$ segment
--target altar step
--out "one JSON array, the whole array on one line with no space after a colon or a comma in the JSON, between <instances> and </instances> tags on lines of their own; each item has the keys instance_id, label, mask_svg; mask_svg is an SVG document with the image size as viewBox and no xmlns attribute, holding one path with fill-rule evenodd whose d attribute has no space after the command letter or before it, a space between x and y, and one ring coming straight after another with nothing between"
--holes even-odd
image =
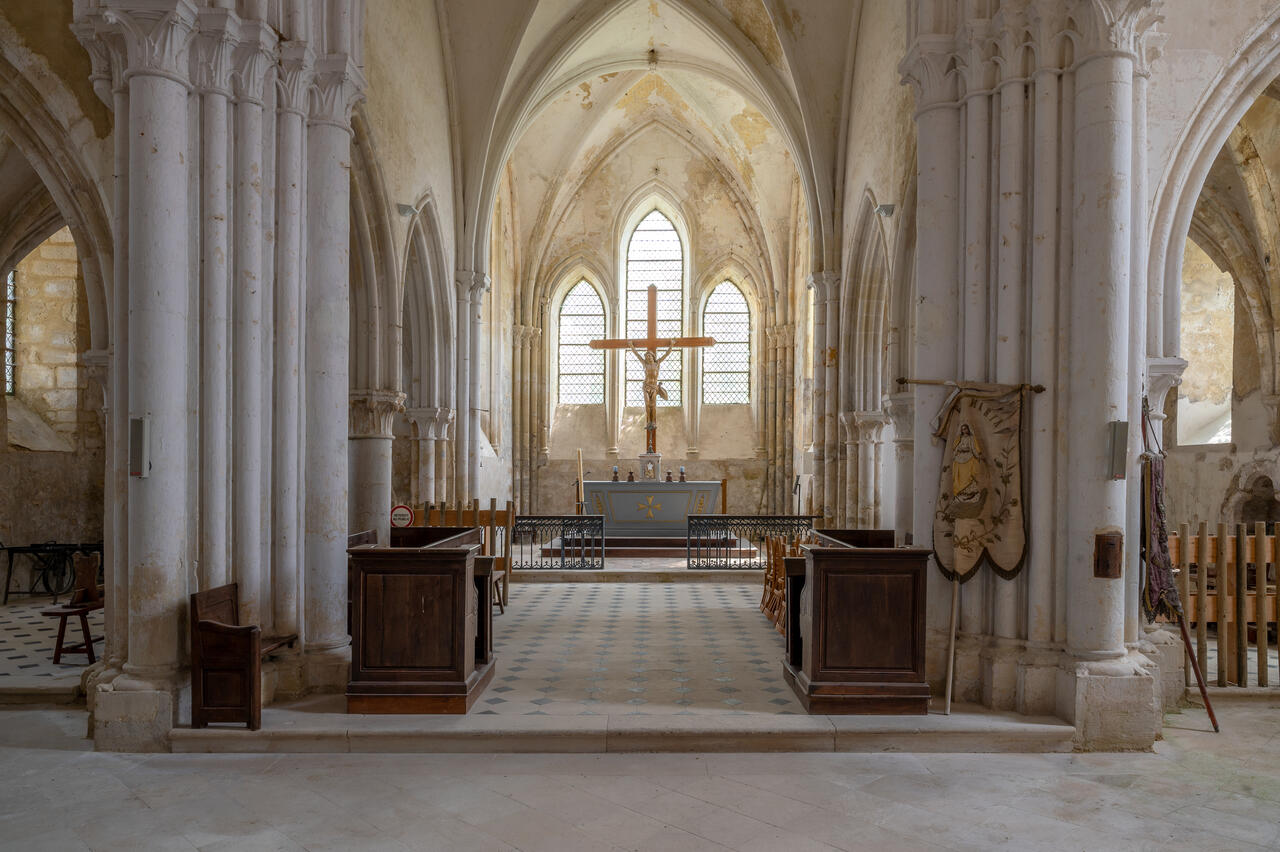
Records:
<instances>
[{"instance_id":1,"label":"altar step","mask_svg":"<svg viewBox=\"0 0 1280 852\"><path fill-rule=\"evenodd\" d=\"M765 714L669 715L524 716L508 717L470 714L465 716L346 715L342 696L318 696L264 709L262 729L253 732L242 728L172 729L169 741L174 752L258 753L265 752L373 753L480 752L500 753L711 752L897 752L1039 753L1071 751L1074 728L1056 719L1028 717L957 704L949 716L935 712L925 716L789 716Z\"/></svg>"},{"instance_id":2,"label":"altar step","mask_svg":"<svg viewBox=\"0 0 1280 852\"><path fill-rule=\"evenodd\" d=\"M637 537L607 537L604 541L604 553L606 560L612 557L623 558L685 558L688 553L688 539L682 536L672 537ZM747 541L725 539L701 542L703 549L714 549L717 557L740 559L756 559L758 550ZM540 554L545 558L554 558L560 554L559 542L555 541L543 547Z\"/></svg>"},{"instance_id":3,"label":"altar step","mask_svg":"<svg viewBox=\"0 0 1280 852\"><path fill-rule=\"evenodd\" d=\"M512 582L518 584L564 583L668 583L761 584L764 576L763 569L690 570L686 568L682 553L678 562L672 559L636 559L620 558L613 561L606 560L604 569L570 570L519 570L512 573Z\"/></svg>"}]
</instances>

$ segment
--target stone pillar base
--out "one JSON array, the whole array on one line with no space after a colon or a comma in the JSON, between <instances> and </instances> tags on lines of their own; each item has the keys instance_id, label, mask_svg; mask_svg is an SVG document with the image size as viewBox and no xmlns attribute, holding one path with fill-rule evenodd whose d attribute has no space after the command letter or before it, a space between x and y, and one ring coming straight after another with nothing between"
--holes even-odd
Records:
<instances>
[{"instance_id":1,"label":"stone pillar base","mask_svg":"<svg viewBox=\"0 0 1280 852\"><path fill-rule=\"evenodd\" d=\"M99 692L99 686L109 684L122 673L118 667L109 666L105 661L101 661L85 669L81 677L81 691L85 697L87 713L87 725L86 736L92 738L94 733L96 703Z\"/></svg>"},{"instance_id":2,"label":"stone pillar base","mask_svg":"<svg viewBox=\"0 0 1280 852\"><path fill-rule=\"evenodd\" d=\"M1162 711L1176 710L1186 703L1186 660L1185 649L1179 633L1154 625L1147 625L1138 645L1139 652L1158 666L1157 698L1160 702Z\"/></svg>"},{"instance_id":3,"label":"stone pillar base","mask_svg":"<svg viewBox=\"0 0 1280 852\"><path fill-rule=\"evenodd\" d=\"M953 702L978 704L982 702L984 696L982 654L985 637L962 633L957 635L955 654L955 677L953 691Z\"/></svg>"},{"instance_id":4,"label":"stone pillar base","mask_svg":"<svg viewBox=\"0 0 1280 852\"><path fill-rule=\"evenodd\" d=\"M302 656L303 663L302 667L306 693L344 693L350 678L351 649L349 645L338 648L315 650L307 650Z\"/></svg>"},{"instance_id":5,"label":"stone pillar base","mask_svg":"<svg viewBox=\"0 0 1280 852\"><path fill-rule=\"evenodd\" d=\"M1130 653L1121 658L1101 661L1064 660L1058 672L1057 695L1057 715L1076 726L1075 747L1083 751L1106 750L1149 750L1160 735L1162 716L1157 689L1157 667L1149 660L1139 653Z\"/></svg>"},{"instance_id":6,"label":"stone pillar base","mask_svg":"<svg viewBox=\"0 0 1280 852\"><path fill-rule=\"evenodd\" d=\"M120 675L110 683L99 684L94 702L93 735L96 750L126 752L170 752L169 732L177 723L184 700L184 691L174 685L164 689ZM189 693L185 697L189 714Z\"/></svg>"},{"instance_id":7,"label":"stone pillar base","mask_svg":"<svg viewBox=\"0 0 1280 852\"><path fill-rule=\"evenodd\" d=\"M307 693L303 654L298 650L290 649L263 665L262 670L262 698L264 707L279 701L293 700L302 697Z\"/></svg>"},{"instance_id":8,"label":"stone pillar base","mask_svg":"<svg viewBox=\"0 0 1280 852\"><path fill-rule=\"evenodd\" d=\"M1058 652L1046 649L1025 649L1017 664L1016 713L1034 716L1053 716L1056 710L1056 690L1060 656Z\"/></svg>"},{"instance_id":9,"label":"stone pillar base","mask_svg":"<svg viewBox=\"0 0 1280 852\"><path fill-rule=\"evenodd\" d=\"M930 685L933 695L940 697L945 694L945 684L947 661L948 632L944 629L940 629L929 627L926 631L925 665L927 681Z\"/></svg>"},{"instance_id":10,"label":"stone pillar base","mask_svg":"<svg viewBox=\"0 0 1280 852\"><path fill-rule=\"evenodd\" d=\"M982 648L980 655L982 679L982 704L989 708L1005 711L1014 709L1016 705L1020 657L1022 649L1020 643L1005 639L992 639L992 643Z\"/></svg>"}]
</instances>

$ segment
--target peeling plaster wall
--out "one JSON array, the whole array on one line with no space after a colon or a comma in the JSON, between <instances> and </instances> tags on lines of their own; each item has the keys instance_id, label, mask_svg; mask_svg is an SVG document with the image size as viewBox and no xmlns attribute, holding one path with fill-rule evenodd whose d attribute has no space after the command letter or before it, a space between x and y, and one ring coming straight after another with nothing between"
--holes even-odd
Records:
<instances>
[{"instance_id":1,"label":"peeling plaster wall","mask_svg":"<svg viewBox=\"0 0 1280 852\"><path fill-rule=\"evenodd\" d=\"M1219 270L1206 253L1192 241L1187 240L1183 264L1181 354L1189 362L1179 387L1178 440L1179 445L1208 444L1231 418L1233 361L1233 338L1237 323L1235 314L1236 288L1230 275Z\"/></svg>"},{"instance_id":2,"label":"peeling plaster wall","mask_svg":"<svg viewBox=\"0 0 1280 852\"><path fill-rule=\"evenodd\" d=\"M0 448L0 497L0 543L25 544L39 541L90 542L103 539L104 440L100 422L102 400L91 392L81 357L88 346L87 296L69 231L63 228L18 264L17 293L17 398L25 408L70 447L70 451L37 451L10 444L18 436L6 428ZM0 393L0 424L8 424L10 399ZM20 559L15 564L15 588L26 583Z\"/></svg>"}]
</instances>

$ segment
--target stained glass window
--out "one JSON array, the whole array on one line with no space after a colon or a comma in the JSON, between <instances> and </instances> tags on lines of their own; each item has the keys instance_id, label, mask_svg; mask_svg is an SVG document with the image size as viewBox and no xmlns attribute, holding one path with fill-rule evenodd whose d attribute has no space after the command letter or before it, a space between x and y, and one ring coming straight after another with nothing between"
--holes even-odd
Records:
<instances>
[{"instance_id":1,"label":"stained glass window","mask_svg":"<svg viewBox=\"0 0 1280 852\"><path fill-rule=\"evenodd\" d=\"M12 396L16 391L16 275L15 271L10 271L7 276L5 293L4 310L4 329L5 335L4 364L5 393Z\"/></svg>"},{"instance_id":2,"label":"stained glass window","mask_svg":"<svg viewBox=\"0 0 1280 852\"><path fill-rule=\"evenodd\" d=\"M717 344L702 351L702 404L746 404L750 402L750 311L746 300L739 288L727 279L715 287L707 301L703 313L703 334L714 338Z\"/></svg>"},{"instance_id":3,"label":"stained glass window","mask_svg":"<svg viewBox=\"0 0 1280 852\"><path fill-rule=\"evenodd\" d=\"M683 332L683 253L680 239L670 220L655 209L643 219L632 233L627 252L626 333L627 338L644 338L647 334L647 293L649 285L655 285L657 290L657 337L681 337ZM681 402L682 351L677 348L661 364L659 379L668 396L666 400L658 397L657 406L679 406ZM643 407L643 369L636 356L628 354L626 358L626 406Z\"/></svg>"},{"instance_id":4,"label":"stained glass window","mask_svg":"<svg viewBox=\"0 0 1280 852\"><path fill-rule=\"evenodd\" d=\"M605 315L602 302L595 289L586 280L580 280L569 292L561 303L558 334L558 401L562 404L602 404L604 400L605 378L605 352L588 347L589 340L605 338Z\"/></svg>"}]
</instances>

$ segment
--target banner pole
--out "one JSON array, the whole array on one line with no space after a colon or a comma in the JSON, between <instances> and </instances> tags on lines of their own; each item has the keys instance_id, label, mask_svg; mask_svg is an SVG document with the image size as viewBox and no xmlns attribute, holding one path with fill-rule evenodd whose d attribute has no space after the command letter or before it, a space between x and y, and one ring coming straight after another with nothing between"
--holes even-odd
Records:
<instances>
[{"instance_id":1,"label":"banner pole","mask_svg":"<svg viewBox=\"0 0 1280 852\"><path fill-rule=\"evenodd\" d=\"M960 585L958 575L952 579L952 595L950 619L948 654L945 687L944 713L950 716L952 698L955 662L955 650L957 630L959 595Z\"/></svg>"}]
</instances>

